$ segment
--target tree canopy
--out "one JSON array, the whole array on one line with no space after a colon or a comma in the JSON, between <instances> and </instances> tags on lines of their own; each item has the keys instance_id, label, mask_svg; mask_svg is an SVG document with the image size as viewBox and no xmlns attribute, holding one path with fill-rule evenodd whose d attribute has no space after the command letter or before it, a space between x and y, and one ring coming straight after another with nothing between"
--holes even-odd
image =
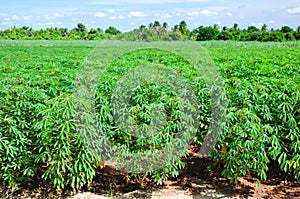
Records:
<instances>
[{"instance_id":1,"label":"tree canopy","mask_svg":"<svg viewBox=\"0 0 300 199\"><path fill-rule=\"evenodd\" d=\"M285 25L278 29L273 29L275 28L268 29L267 24L263 24L260 28L252 25L247 27L248 28L241 29L238 23L234 23L230 29L226 26L220 27L216 23L212 26L205 26L201 25L193 30L189 30L186 21L182 20L177 24L170 28L167 22L154 21L146 25L141 25L137 28L128 32L122 32L115 27L111 26L104 30L100 28L92 28L88 30L83 23L78 23L76 27L72 29L51 27L46 29L34 30L33 28L25 26L21 27L14 27L0 31L0 39L5 39L16 40L20 39L24 40L91 40L114 39L136 41L153 41L164 40L168 41L175 40L194 40L198 41L215 40L255 41L275 41L279 42L284 41L291 41L300 40L300 25L295 29Z\"/></svg>"}]
</instances>

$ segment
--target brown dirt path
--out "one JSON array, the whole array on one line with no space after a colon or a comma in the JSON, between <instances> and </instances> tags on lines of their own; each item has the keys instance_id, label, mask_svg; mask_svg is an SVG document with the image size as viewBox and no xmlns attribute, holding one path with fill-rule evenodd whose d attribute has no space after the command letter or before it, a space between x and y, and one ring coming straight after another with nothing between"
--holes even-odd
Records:
<instances>
[{"instance_id":1,"label":"brown dirt path","mask_svg":"<svg viewBox=\"0 0 300 199\"><path fill-rule=\"evenodd\" d=\"M22 183L22 188L12 193L8 188L0 185L0 198L41 198L45 199L50 198L97 199L116 198L142 198L165 199L172 198L190 199L213 198L253 198L278 199L282 198L287 199L300 199L300 185L296 182L291 174L282 172L277 163L273 162L270 166L268 173L268 180L262 182L262 187L256 187L255 181L245 177L239 179L239 184L236 185L230 184L229 180L222 177L221 173L222 169L221 166L212 167L212 173L207 170L207 166L212 164L209 159L196 157L191 150L191 156L184 159L186 165L177 178L164 181L162 186L158 186L151 180L146 177L143 189L135 179L131 178L127 183L125 178L126 173L114 169L112 162L106 162L106 166L102 169L98 169L95 177L91 186L82 189L82 193L72 194L66 194L60 195L52 188L50 184L39 178L31 181Z\"/></svg>"}]
</instances>

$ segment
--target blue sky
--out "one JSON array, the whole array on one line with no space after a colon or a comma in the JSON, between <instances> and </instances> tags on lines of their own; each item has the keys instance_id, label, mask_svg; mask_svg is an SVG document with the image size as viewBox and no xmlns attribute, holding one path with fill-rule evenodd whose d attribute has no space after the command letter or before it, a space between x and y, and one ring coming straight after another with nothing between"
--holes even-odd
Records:
<instances>
[{"instance_id":1,"label":"blue sky","mask_svg":"<svg viewBox=\"0 0 300 199\"><path fill-rule=\"evenodd\" d=\"M65 0L10 0L1 2L0 11L0 29L5 29L15 26L19 27L26 26L32 27L38 29L49 27L66 27L70 29L74 28L80 22L85 24L87 28L98 28L105 29L111 25L122 31L128 31L138 27L140 25L147 25L155 20L162 22L167 22L171 28L182 20L186 21L190 29L196 28L200 25L208 25L219 24L220 27L224 26L231 27L234 23L238 23L241 28L245 28L250 25L254 25L260 28L265 22L269 28L279 28L284 25L295 28L300 25L300 0L197 0L101 0L79 0L75 1Z\"/></svg>"}]
</instances>

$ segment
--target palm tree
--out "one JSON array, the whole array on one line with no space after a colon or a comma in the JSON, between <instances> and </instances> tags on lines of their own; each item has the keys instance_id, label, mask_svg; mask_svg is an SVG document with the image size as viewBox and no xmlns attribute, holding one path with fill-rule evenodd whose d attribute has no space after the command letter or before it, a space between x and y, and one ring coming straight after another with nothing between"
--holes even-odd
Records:
<instances>
[{"instance_id":1,"label":"palm tree","mask_svg":"<svg viewBox=\"0 0 300 199\"><path fill-rule=\"evenodd\" d=\"M234 31L238 31L238 24L236 23L234 23L233 28Z\"/></svg>"},{"instance_id":2,"label":"palm tree","mask_svg":"<svg viewBox=\"0 0 300 199\"><path fill-rule=\"evenodd\" d=\"M168 26L167 22L163 22L162 29L163 34L167 34L167 30Z\"/></svg>"},{"instance_id":3,"label":"palm tree","mask_svg":"<svg viewBox=\"0 0 300 199\"><path fill-rule=\"evenodd\" d=\"M175 25L173 25L175 26L171 29L175 32L179 31L179 25L177 24Z\"/></svg>"},{"instance_id":4,"label":"palm tree","mask_svg":"<svg viewBox=\"0 0 300 199\"><path fill-rule=\"evenodd\" d=\"M160 29L161 27L161 25L159 21L154 21L153 27L156 31L156 29Z\"/></svg>"},{"instance_id":5,"label":"palm tree","mask_svg":"<svg viewBox=\"0 0 300 199\"><path fill-rule=\"evenodd\" d=\"M264 32L268 31L267 30L267 25L265 24L263 24L262 28L261 26L261 31Z\"/></svg>"},{"instance_id":6,"label":"palm tree","mask_svg":"<svg viewBox=\"0 0 300 199\"><path fill-rule=\"evenodd\" d=\"M141 25L139 28L140 32L143 32L146 28L146 26L145 25Z\"/></svg>"},{"instance_id":7,"label":"palm tree","mask_svg":"<svg viewBox=\"0 0 300 199\"><path fill-rule=\"evenodd\" d=\"M153 29L153 23L149 23L148 27L150 30Z\"/></svg>"},{"instance_id":8,"label":"palm tree","mask_svg":"<svg viewBox=\"0 0 300 199\"><path fill-rule=\"evenodd\" d=\"M182 33L180 34L187 35L188 31L187 27L187 23L185 21L181 21L179 25L179 31Z\"/></svg>"},{"instance_id":9,"label":"palm tree","mask_svg":"<svg viewBox=\"0 0 300 199\"><path fill-rule=\"evenodd\" d=\"M168 28L168 23L167 22L163 22L163 28L166 29Z\"/></svg>"}]
</instances>

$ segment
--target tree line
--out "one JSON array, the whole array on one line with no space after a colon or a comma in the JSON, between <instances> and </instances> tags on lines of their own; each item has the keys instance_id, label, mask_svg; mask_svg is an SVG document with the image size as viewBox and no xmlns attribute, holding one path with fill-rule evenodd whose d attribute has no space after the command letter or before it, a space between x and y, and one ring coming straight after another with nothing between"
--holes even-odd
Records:
<instances>
[{"instance_id":1,"label":"tree line","mask_svg":"<svg viewBox=\"0 0 300 199\"><path fill-rule=\"evenodd\" d=\"M248 28L241 29L237 23L234 23L231 28L226 26L220 27L216 23L212 26L200 26L192 30L188 29L187 23L184 20L170 28L167 22L163 22L155 21L147 25L142 25L131 31L123 33L115 27L111 26L104 30L100 28L92 28L88 30L83 23L78 23L76 27L69 30L66 28L53 28L53 27L44 29L36 30L26 26L20 27L14 27L4 30L0 30L0 39L6 39L17 40L21 39L30 40L93 40L114 39L132 41L158 41L163 40L167 41L178 40L193 40L197 41L218 40L250 41L275 41L279 42L300 40L300 25L295 29L288 26L283 26L278 29L270 28L269 30L266 24L263 25L259 28L253 25L246 27Z\"/></svg>"},{"instance_id":2,"label":"tree line","mask_svg":"<svg viewBox=\"0 0 300 199\"><path fill-rule=\"evenodd\" d=\"M52 27L44 29L36 30L30 27L25 26L21 27L13 27L9 29L4 30L0 30L0 39L21 40L96 40L111 39L113 36L121 33L122 32L112 26L108 27L105 31L99 28L96 29L92 28L89 31L83 23L78 23L76 27L70 30L66 28L62 28Z\"/></svg>"}]
</instances>

